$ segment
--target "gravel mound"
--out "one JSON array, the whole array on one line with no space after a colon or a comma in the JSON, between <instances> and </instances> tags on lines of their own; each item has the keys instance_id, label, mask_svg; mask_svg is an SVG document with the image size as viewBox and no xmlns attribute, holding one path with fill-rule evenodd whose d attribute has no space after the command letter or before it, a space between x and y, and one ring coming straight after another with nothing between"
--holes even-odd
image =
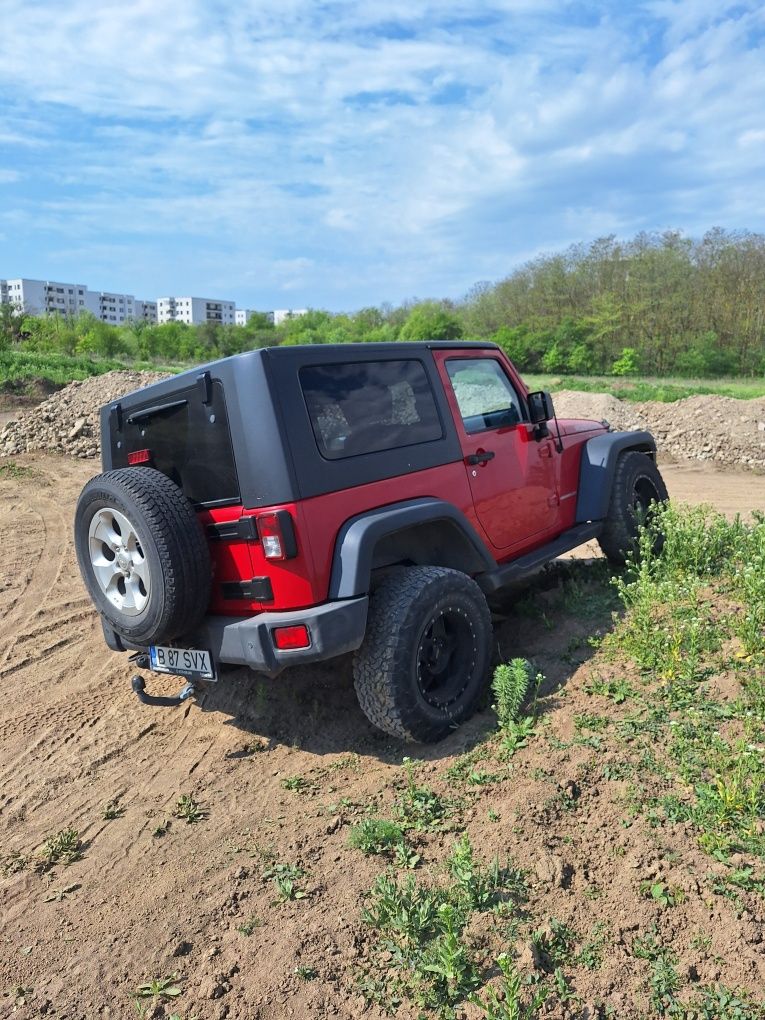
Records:
<instances>
[{"instance_id":1,"label":"gravel mound","mask_svg":"<svg viewBox=\"0 0 765 1020\"><path fill-rule=\"evenodd\" d=\"M556 414L561 418L578 418L599 421L606 419L616 430L644 429L648 427L645 418L636 411L637 405L623 401L609 394L580 392L566 390L553 393Z\"/></svg>"},{"instance_id":2,"label":"gravel mound","mask_svg":"<svg viewBox=\"0 0 765 1020\"><path fill-rule=\"evenodd\" d=\"M0 454L7 456L39 450L55 451L81 458L95 458L100 456L100 428L99 413L102 406L131 392L168 377L163 373L128 371L113 371L82 381L74 381L36 407L21 412L16 420L9 422L0 433Z\"/></svg>"},{"instance_id":3,"label":"gravel mound","mask_svg":"<svg viewBox=\"0 0 765 1020\"><path fill-rule=\"evenodd\" d=\"M695 395L671 403L622 401L612 395L562 391L553 395L558 417L607 419L615 429L646 429L654 435L660 453L673 459L712 462L722 467L742 467L750 470L765 471L765 398L745 400L711 395Z\"/></svg>"},{"instance_id":4,"label":"gravel mound","mask_svg":"<svg viewBox=\"0 0 765 1020\"><path fill-rule=\"evenodd\" d=\"M674 458L713 462L722 466L737 466L765 472L765 398L742 400L728 397L697 395L672 403L645 402L635 405L636 412L645 417L656 439L658 448Z\"/></svg>"}]
</instances>

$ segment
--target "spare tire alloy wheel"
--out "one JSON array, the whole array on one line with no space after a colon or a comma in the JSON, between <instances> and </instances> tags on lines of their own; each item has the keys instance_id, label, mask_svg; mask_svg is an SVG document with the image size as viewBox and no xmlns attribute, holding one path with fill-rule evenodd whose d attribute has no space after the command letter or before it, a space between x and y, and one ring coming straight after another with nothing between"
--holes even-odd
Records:
<instances>
[{"instance_id":1,"label":"spare tire alloy wheel","mask_svg":"<svg viewBox=\"0 0 765 1020\"><path fill-rule=\"evenodd\" d=\"M124 514L111 507L105 507L92 516L89 528L88 543L93 574L104 595L119 612L127 616L136 616L145 609L150 597L151 587L150 572L136 528Z\"/></svg>"},{"instance_id":2,"label":"spare tire alloy wheel","mask_svg":"<svg viewBox=\"0 0 765 1020\"><path fill-rule=\"evenodd\" d=\"M202 620L209 602L212 571L208 546L193 506L171 479L155 469L139 466L109 471L90 480L80 494L75 519L75 544L80 571L91 598L109 627L134 648L166 643L192 632Z\"/></svg>"}]
</instances>

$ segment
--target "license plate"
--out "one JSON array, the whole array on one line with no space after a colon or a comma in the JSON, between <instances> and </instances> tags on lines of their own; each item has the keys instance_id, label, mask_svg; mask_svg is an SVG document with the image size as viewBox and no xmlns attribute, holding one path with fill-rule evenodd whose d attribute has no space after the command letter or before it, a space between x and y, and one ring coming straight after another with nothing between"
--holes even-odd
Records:
<instances>
[{"instance_id":1,"label":"license plate","mask_svg":"<svg viewBox=\"0 0 765 1020\"><path fill-rule=\"evenodd\" d=\"M181 676L191 679L199 679L212 681L217 680L213 664L212 656L209 651L177 648L162 646L150 646L150 667L154 672L167 673Z\"/></svg>"}]
</instances>

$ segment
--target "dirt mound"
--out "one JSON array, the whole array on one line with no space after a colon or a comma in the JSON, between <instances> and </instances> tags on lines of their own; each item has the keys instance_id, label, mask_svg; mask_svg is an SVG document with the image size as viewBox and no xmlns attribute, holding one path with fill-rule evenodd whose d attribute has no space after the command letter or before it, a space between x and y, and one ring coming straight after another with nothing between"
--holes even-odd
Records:
<instances>
[{"instance_id":1,"label":"dirt mound","mask_svg":"<svg viewBox=\"0 0 765 1020\"><path fill-rule=\"evenodd\" d=\"M695 395L672 403L652 402L633 403L621 400L609 394L595 394L572 391L562 391L554 394L556 411L560 417L574 417L600 420L606 418L615 429L647 429L655 436L660 453L679 460L710 461L725 467L737 466L752 470L765 471L765 399L742 400L714 395Z\"/></svg>"},{"instance_id":2,"label":"dirt mound","mask_svg":"<svg viewBox=\"0 0 765 1020\"><path fill-rule=\"evenodd\" d=\"M644 418L656 438L659 449L675 458L714 462L726 466L740 466L750 469L765 470L765 399L741 400L719 396L697 395L672 403L647 402L635 404L635 412Z\"/></svg>"},{"instance_id":3,"label":"dirt mound","mask_svg":"<svg viewBox=\"0 0 765 1020\"><path fill-rule=\"evenodd\" d=\"M41 450L61 452L80 458L97 458L100 454L100 435L99 412L102 406L126 394L167 377L164 373L129 371L114 371L83 381L75 381L51 396L37 407L21 412L15 420L8 423L0 434L0 453L6 456Z\"/></svg>"},{"instance_id":4,"label":"dirt mound","mask_svg":"<svg viewBox=\"0 0 765 1020\"><path fill-rule=\"evenodd\" d=\"M638 429L647 427L644 419L634 411L635 406L610 394L600 393L589 393L566 390L554 393L554 404L557 415L561 418L580 418L600 421L606 419L615 429Z\"/></svg>"}]
</instances>

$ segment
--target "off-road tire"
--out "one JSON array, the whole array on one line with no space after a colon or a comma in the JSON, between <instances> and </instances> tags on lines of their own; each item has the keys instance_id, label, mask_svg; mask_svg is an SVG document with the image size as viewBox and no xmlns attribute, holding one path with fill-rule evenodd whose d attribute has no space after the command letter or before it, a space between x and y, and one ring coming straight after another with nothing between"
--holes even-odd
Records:
<instances>
[{"instance_id":1,"label":"off-road tire","mask_svg":"<svg viewBox=\"0 0 765 1020\"><path fill-rule=\"evenodd\" d=\"M366 636L353 661L354 686L363 712L375 726L394 737L428 743L438 741L475 712L486 684L490 662L492 627L487 602L478 585L464 573L443 567L398 567L386 573L371 594ZM449 671L454 659L447 657L443 669L446 687L424 694L422 673L423 667L431 678L430 663L440 661L432 649L439 639L432 636L439 626L454 630L460 650L457 670ZM435 658L426 655L429 649Z\"/></svg>"},{"instance_id":2,"label":"off-road tire","mask_svg":"<svg viewBox=\"0 0 765 1020\"><path fill-rule=\"evenodd\" d=\"M75 515L75 544L80 572L95 606L115 632L131 644L144 645L168 642L193 629L202 619L210 599L211 562L206 540L191 503L171 479L153 468L137 467L108 471L90 480L82 490ZM103 508L112 508L125 516L135 529L151 580L147 604L137 615L125 615L112 604L100 586L91 560L89 530L94 517Z\"/></svg>"},{"instance_id":3,"label":"off-road tire","mask_svg":"<svg viewBox=\"0 0 765 1020\"><path fill-rule=\"evenodd\" d=\"M613 566L623 566L629 554L636 549L640 522L648 512L651 502L662 503L668 500L668 492L655 461L646 454L636 451L627 451L619 456L614 476L608 513L598 541L603 552ZM655 551L659 551L663 543L661 536L656 536Z\"/></svg>"}]
</instances>

